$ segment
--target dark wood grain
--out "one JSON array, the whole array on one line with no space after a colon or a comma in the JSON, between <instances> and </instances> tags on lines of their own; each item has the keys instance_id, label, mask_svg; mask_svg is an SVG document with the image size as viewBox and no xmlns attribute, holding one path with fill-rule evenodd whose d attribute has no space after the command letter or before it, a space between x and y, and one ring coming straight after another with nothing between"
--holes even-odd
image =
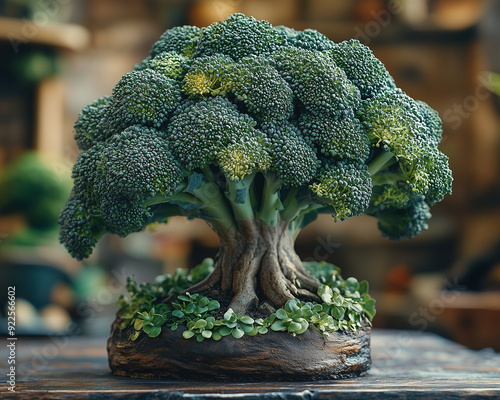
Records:
<instances>
[{"instance_id":1,"label":"dark wood grain","mask_svg":"<svg viewBox=\"0 0 500 400\"><path fill-rule=\"evenodd\" d=\"M470 399L500 399L500 354L488 350L473 351L432 334L373 330L371 339L372 357L372 368L365 376L347 380L308 382L252 383L190 382L162 380L141 380L114 376L109 370L106 349L106 338L86 338L76 337L35 339L19 339L16 351L18 372L16 394L7 394L4 381L0 381L0 399L67 399L72 400L89 399L104 400L127 399L201 399L234 398L237 394L240 400L269 399L296 400L333 399L362 400L382 399L437 399L441 400ZM7 349L3 345L0 349L0 375L5 377L7 369Z\"/></svg>"},{"instance_id":2,"label":"dark wood grain","mask_svg":"<svg viewBox=\"0 0 500 400\"><path fill-rule=\"evenodd\" d=\"M228 336L219 341L207 340L200 343L193 339L187 340L182 337L182 328L173 332L167 328L156 338L150 338L143 334L135 341L129 340L130 332L119 328L119 319L113 323L112 332L108 342L109 363L113 374L138 378L160 378L190 380L265 381L281 381L335 379L359 376L370 368L370 326L365 324L364 329L357 332L332 332L328 337L322 337L315 329L308 329L304 334L293 336L286 332L269 331L266 335L246 336L239 339Z\"/></svg>"}]
</instances>

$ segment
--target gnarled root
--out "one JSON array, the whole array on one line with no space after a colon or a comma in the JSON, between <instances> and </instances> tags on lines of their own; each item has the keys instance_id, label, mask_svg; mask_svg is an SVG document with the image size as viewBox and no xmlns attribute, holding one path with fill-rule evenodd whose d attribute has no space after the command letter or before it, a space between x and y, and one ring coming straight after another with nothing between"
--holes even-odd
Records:
<instances>
[{"instance_id":1,"label":"gnarled root","mask_svg":"<svg viewBox=\"0 0 500 400\"><path fill-rule=\"evenodd\" d=\"M219 290L224 294L233 296L229 307L239 314L246 314L257 307L261 303L266 303L266 307L278 308L283 307L286 302L294 298L299 298L305 300L320 300L316 294L320 283L303 268L301 260L295 252L293 245L293 239L289 232L287 222L281 221L275 226L267 226L258 220L251 219L238 223L238 230L237 234L219 233L220 243L220 250L216 259L215 268L212 274L203 281L187 290L191 293Z\"/></svg>"}]
</instances>

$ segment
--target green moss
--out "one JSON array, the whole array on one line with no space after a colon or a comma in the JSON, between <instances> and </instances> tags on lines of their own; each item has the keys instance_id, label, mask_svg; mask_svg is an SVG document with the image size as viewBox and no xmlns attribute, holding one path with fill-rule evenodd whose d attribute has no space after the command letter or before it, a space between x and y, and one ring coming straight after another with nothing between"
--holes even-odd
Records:
<instances>
[{"instance_id":1,"label":"green moss","mask_svg":"<svg viewBox=\"0 0 500 400\"><path fill-rule=\"evenodd\" d=\"M120 297L118 315L121 319L121 330L129 328L131 340L135 340L143 333L153 338L159 335L163 327L174 331L183 326L183 337L187 339L194 338L200 342L206 339L220 340L225 336L232 336L237 339L245 335L253 336L259 334L266 334L270 330L287 332L294 336L302 334L311 327L317 330L324 336L336 331L357 331L366 323L370 324L375 314L375 300L368 295L368 285L366 281L359 282L352 277L345 280L341 277L339 268L326 262L309 262L304 264L305 268L321 282L317 295L322 299L322 303L306 302L296 299L288 301L284 307L277 310L265 319L236 314L230 307L221 317L219 301L197 294L188 293L177 295L190 286L205 278L213 269L213 260L207 259L191 271L179 269L173 274L159 275L155 283L138 284L130 277L127 284L128 295ZM169 295L174 299L170 302L163 302Z\"/></svg>"}]
</instances>

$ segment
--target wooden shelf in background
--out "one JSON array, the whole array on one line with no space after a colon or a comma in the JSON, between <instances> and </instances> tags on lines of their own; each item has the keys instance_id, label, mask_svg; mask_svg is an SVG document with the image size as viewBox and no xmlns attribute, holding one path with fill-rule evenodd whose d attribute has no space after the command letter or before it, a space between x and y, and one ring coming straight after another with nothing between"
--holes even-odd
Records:
<instances>
[{"instance_id":1,"label":"wooden shelf in background","mask_svg":"<svg viewBox=\"0 0 500 400\"><path fill-rule=\"evenodd\" d=\"M25 19L19 19L4 17L0 17L0 41L4 41L22 44L28 43L40 45L45 45L67 50L78 51L83 49L89 45L90 41L90 35L86 28L78 25L70 24L42 23L38 23Z\"/></svg>"}]
</instances>

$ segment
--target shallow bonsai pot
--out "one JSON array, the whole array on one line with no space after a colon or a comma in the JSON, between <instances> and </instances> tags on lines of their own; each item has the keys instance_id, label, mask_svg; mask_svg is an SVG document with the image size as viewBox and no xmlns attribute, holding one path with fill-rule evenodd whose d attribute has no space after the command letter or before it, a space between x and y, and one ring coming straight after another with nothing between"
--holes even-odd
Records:
<instances>
[{"instance_id":1,"label":"shallow bonsai pot","mask_svg":"<svg viewBox=\"0 0 500 400\"><path fill-rule=\"evenodd\" d=\"M295 337L288 333L271 331L263 335L250 336L246 335L239 339L228 336L219 341L205 340L201 343L193 339L182 338L182 327L173 332L165 327L157 338L151 338L143 333L135 342L129 339L131 328L120 330L120 321L118 317L113 324L107 347L111 371L116 375L145 379L203 380L246 381L296 381L336 379L356 377L365 373L371 367L370 346L370 327L367 323L358 332L331 332L328 337L321 336L319 332L311 327L304 333Z\"/></svg>"}]
</instances>

